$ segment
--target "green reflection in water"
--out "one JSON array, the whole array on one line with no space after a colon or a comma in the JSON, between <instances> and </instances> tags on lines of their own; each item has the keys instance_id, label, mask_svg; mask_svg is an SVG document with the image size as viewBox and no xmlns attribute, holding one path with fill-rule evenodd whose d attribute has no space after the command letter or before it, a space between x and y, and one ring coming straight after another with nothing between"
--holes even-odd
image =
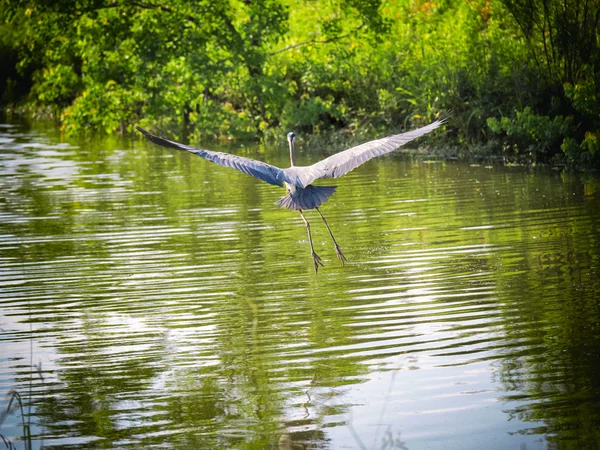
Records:
<instances>
[{"instance_id":1,"label":"green reflection in water","mask_svg":"<svg viewBox=\"0 0 600 450\"><path fill-rule=\"evenodd\" d=\"M327 266L315 277L301 218L272 204L285 192L191 156L171 153L145 143L120 140L60 143L53 131L0 128L0 269L1 387L29 390L29 344L33 344L33 363L42 360L46 382L33 381L37 442L56 447L292 448L296 445L331 448L366 446L380 448L392 439L409 448L471 448L544 447L549 445L589 447L599 440L599 225L598 178L516 168L491 168L454 163L408 161L397 156L370 163L337 181L339 190L322 208L350 264L340 267L327 232L311 212L316 249ZM280 148L240 148L228 150L286 167L284 141ZM328 151L300 153L298 165L317 160ZM6 437L19 434L14 422L7 422L0 430Z\"/></svg>"}]
</instances>

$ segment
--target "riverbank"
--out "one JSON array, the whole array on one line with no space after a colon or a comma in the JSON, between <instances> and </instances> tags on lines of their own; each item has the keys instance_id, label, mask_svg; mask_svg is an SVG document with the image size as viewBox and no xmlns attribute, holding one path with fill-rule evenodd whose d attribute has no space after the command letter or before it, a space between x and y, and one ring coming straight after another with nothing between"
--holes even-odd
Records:
<instances>
[{"instance_id":1,"label":"riverbank","mask_svg":"<svg viewBox=\"0 0 600 450\"><path fill-rule=\"evenodd\" d=\"M600 63L596 23L583 18L598 17L599 4L576 5L555 0L533 1L526 12L517 4L500 0L425 2L387 2L372 0L296 2L290 0L212 5L195 9L182 0L173 0L159 7L143 3L130 4L30 1L26 7L10 2L0 2L0 15L7 19L0 25L0 56L9 63L0 67L0 107L39 117L50 114L57 117L65 134L134 132L134 124L157 130L169 137L197 142L213 139L276 139L289 128L309 136L339 132L353 136L378 136L423 125L450 109L453 113L442 142L459 149L457 155L480 149L502 158L552 164L556 161L582 166L598 166L600 159L600 85L596 68ZM568 32L569 39L558 38Z\"/></svg>"}]
</instances>

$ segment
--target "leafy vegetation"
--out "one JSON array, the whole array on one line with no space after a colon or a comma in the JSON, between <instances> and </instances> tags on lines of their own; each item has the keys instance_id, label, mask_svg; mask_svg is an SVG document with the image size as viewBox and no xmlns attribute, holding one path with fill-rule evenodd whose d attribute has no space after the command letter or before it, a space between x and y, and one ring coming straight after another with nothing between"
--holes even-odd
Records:
<instances>
[{"instance_id":1,"label":"leafy vegetation","mask_svg":"<svg viewBox=\"0 0 600 450\"><path fill-rule=\"evenodd\" d=\"M338 129L367 136L421 124L449 109L453 111L448 136L461 148L471 152L482 147L507 157L546 162L559 158L585 164L600 160L598 134L600 127L600 55L598 37L600 6L597 2L546 0L348 0L300 2L290 0L214 1L0 0L0 53L8 63L0 69L0 93L4 109L49 112L59 118L66 133L79 133L83 131L132 132L134 123L150 127L176 138L195 140L208 137L250 138L281 134L285 128L314 134Z\"/></svg>"}]
</instances>

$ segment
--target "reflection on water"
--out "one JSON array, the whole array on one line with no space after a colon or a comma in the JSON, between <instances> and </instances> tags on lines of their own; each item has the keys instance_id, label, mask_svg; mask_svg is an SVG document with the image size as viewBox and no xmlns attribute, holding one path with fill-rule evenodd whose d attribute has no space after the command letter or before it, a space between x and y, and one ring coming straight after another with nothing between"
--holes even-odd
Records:
<instances>
[{"instance_id":1,"label":"reflection on water","mask_svg":"<svg viewBox=\"0 0 600 450\"><path fill-rule=\"evenodd\" d=\"M301 217L273 206L282 190L192 156L172 153L143 142L113 141L60 143L53 131L41 132L7 125L0 128L0 390L16 389L32 401L33 447L138 448L424 448L588 448L600 440L600 280L600 181L594 177L438 162L411 162L396 156L372 162L337 181L338 191L322 208L350 264L341 268L326 230L310 211L315 247L327 266L315 277ZM287 167L284 145L280 148L232 150ZM0 426L0 434L17 441L21 433L19 414L13 414ZM299 164L317 160L326 153L300 155ZM31 367L41 361L43 381Z\"/></svg>"}]
</instances>

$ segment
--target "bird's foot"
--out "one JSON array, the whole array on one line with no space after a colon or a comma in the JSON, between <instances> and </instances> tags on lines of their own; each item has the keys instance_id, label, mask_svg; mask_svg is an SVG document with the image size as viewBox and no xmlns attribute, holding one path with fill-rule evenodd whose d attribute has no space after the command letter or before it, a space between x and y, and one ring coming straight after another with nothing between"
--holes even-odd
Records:
<instances>
[{"instance_id":1,"label":"bird's foot","mask_svg":"<svg viewBox=\"0 0 600 450\"><path fill-rule=\"evenodd\" d=\"M342 252L339 246L336 243L335 248L335 250L338 258L342 265L343 267L346 262L347 262L347 258L345 256Z\"/></svg>"},{"instance_id":2,"label":"bird's foot","mask_svg":"<svg viewBox=\"0 0 600 450\"><path fill-rule=\"evenodd\" d=\"M324 268L324 264L322 262L321 258L313 251L312 254L314 264L315 272L316 273L318 273L318 269L319 265Z\"/></svg>"}]
</instances>

